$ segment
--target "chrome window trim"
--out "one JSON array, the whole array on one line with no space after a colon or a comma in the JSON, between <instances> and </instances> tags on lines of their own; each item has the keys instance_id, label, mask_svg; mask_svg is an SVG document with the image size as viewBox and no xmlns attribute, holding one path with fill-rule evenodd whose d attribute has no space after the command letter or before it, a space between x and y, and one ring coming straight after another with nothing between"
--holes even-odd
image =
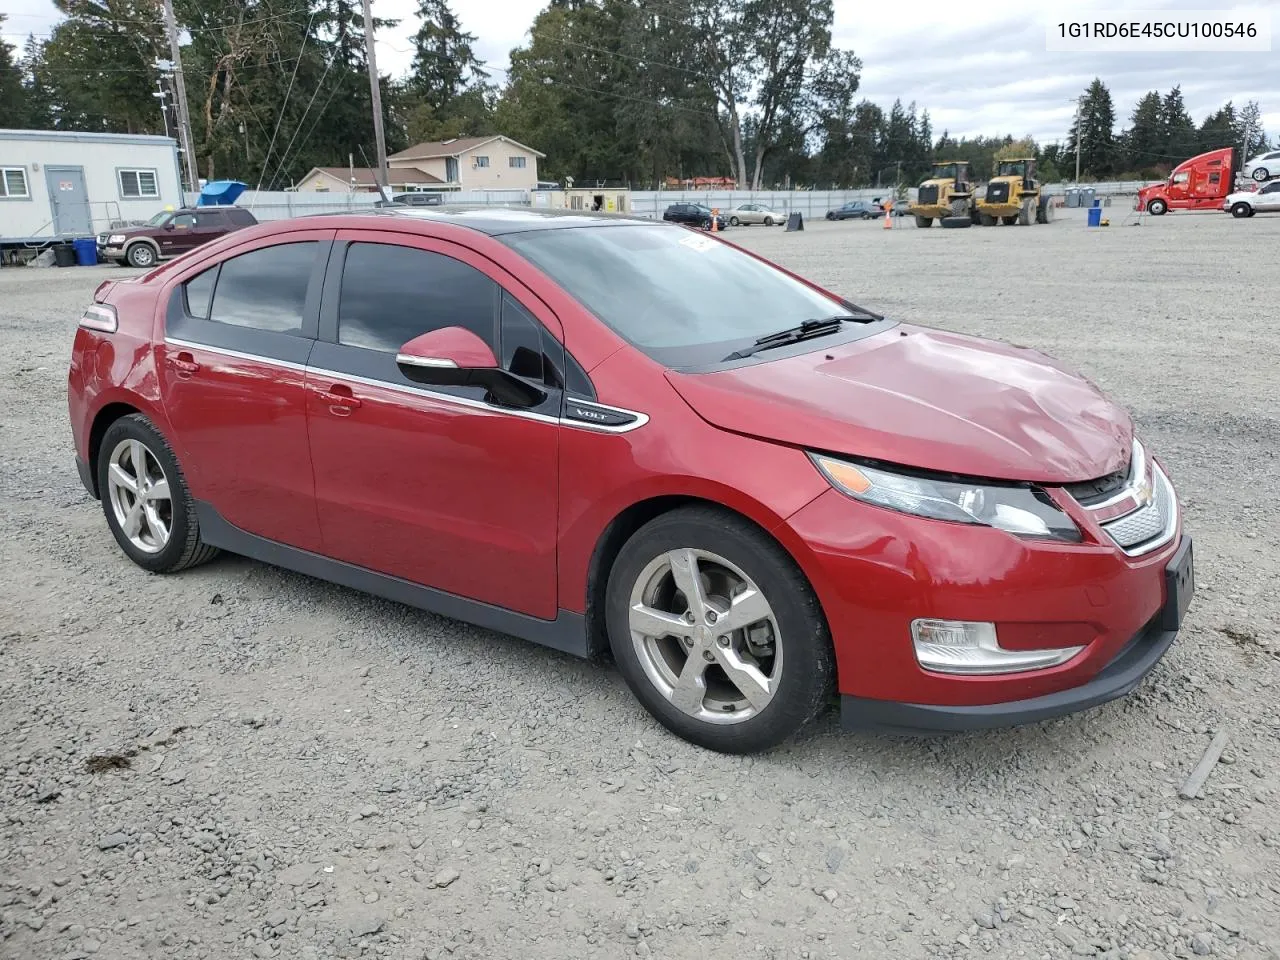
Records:
<instances>
[{"instance_id":1,"label":"chrome window trim","mask_svg":"<svg viewBox=\"0 0 1280 960\"><path fill-rule=\"evenodd\" d=\"M282 368L305 373L307 369L306 365L264 356L177 338L165 337L166 345L208 352L236 359L276 366ZM252 330L252 328L242 328Z\"/></svg>"},{"instance_id":2,"label":"chrome window trim","mask_svg":"<svg viewBox=\"0 0 1280 960\"><path fill-rule=\"evenodd\" d=\"M499 415L509 416L598 433L624 434L637 429L650 422L648 415L641 412L591 401L573 399L576 403L636 418L633 422L617 426L595 424L502 407L469 398L418 387L369 378L330 369L304 365L263 356L166 336L166 345L209 352L231 358L272 365L282 368L397 392L414 397L431 399Z\"/></svg>"}]
</instances>

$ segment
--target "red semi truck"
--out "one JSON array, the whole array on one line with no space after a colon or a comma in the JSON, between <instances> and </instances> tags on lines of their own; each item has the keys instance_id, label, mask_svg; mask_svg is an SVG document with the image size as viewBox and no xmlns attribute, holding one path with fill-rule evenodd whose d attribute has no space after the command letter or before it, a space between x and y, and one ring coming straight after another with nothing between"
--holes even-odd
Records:
<instances>
[{"instance_id":1,"label":"red semi truck","mask_svg":"<svg viewBox=\"0 0 1280 960\"><path fill-rule=\"evenodd\" d=\"M1146 187L1139 191L1136 208L1158 216L1170 210L1208 210L1221 211L1223 199L1235 190L1234 186L1238 170L1234 148L1221 148L1190 158L1176 167L1166 182Z\"/></svg>"}]
</instances>

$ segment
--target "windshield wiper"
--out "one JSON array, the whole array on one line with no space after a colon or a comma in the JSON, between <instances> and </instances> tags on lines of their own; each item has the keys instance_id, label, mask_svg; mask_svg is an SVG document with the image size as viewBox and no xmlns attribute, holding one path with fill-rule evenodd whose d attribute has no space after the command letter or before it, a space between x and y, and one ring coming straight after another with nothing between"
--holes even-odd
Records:
<instances>
[{"instance_id":1,"label":"windshield wiper","mask_svg":"<svg viewBox=\"0 0 1280 960\"><path fill-rule=\"evenodd\" d=\"M746 358L765 350L788 345L837 332L845 321L864 321L865 317L849 315L836 315L819 319L807 319L797 326L766 335L754 341L753 345L735 351L723 358L721 362Z\"/></svg>"}]
</instances>

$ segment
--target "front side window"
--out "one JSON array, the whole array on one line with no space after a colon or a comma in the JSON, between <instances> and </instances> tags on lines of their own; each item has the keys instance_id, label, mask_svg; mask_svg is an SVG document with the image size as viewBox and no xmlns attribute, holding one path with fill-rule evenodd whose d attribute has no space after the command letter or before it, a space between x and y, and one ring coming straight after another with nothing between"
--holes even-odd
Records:
<instances>
[{"instance_id":1,"label":"front side window","mask_svg":"<svg viewBox=\"0 0 1280 960\"><path fill-rule=\"evenodd\" d=\"M218 275L218 267L214 266L193 277L184 284L184 294L187 313L193 317L201 319L208 319L211 299L216 279Z\"/></svg>"},{"instance_id":2,"label":"front side window","mask_svg":"<svg viewBox=\"0 0 1280 960\"><path fill-rule=\"evenodd\" d=\"M428 331L458 325L476 333L497 353L496 322L499 289L496 283L475 268L445 255L409 247L371 243L353 243L347 251L339 300L338 342L344 345L396 354L403 344Z\"/></svg>"},{"instance_id":3,"label":"front side window","mask_svg":"<svg viewBox=\"0 0 1280 960\"><path fill-rule=\"evenodd\" d=\"M214 292L210 319L220 323L301 336L307 292L319 244L312 241L266 247L223 261Z\"/></svg>"},{"instance_id":4,"label":"front side window","mask_svg":"<svg viewBox=\"0 0 1280 960\"><path fill-rule=\"evenodd\" d=\"M1184 184L1188 182L1189 178L1189 172L1180 172L1174 174L1171 181L1174 184Z\"/></svg>"},{"instance_id":5,"label":"front side window","mask_svg":"<svg viewBox=\"0 0 1280 960\"><path fill-rule=\"evenodd\" d=\"M26 177L26 170L22 167L2 167L0 171L0 198L9 199L29 199L30 195Z\"/></svg>"},{"instance_id":6,"label":"front side window","mask_svg":"<svg viewBox=\"0 0 1280 960\"><path fill-rule=\"evenodd\" d=\"M155 169L120 169L118 175L121 198L155 198L159 196L157 175Z\"/></svg>"},{"instance_id":7,"label":"front side window","mask_svg":"<svg viewBox=\"0 0 1280 960\"><path fill-rule=\"evenodd\" d=\"M196 224L196 217L191 214L180 214L173 217L172 222L175 229L192 229Z\"/></svg>"},{"instance_id":8,"label":"front side window","mask_svg":"<svg viewBox=\"0 0 1280 960\"><path fill-rule=\"evenodd\" d=\"M659 225L630 225L613 227L540 230L508 235L500 238L563 287L615 332L660 362L678 369L713 363L762 336L815 319L848 312L849 308L732 246L707 237Z\"/></svg>"},{"instance_id":9,"label":"front side window","mask_svg":"<svg viewBox=\"0 0 1280 960\"><path fill-rule=\"evenodd\" d=\"M485 168L489 167L489 157L485 156L475 156L475 166L479 168Z\"/></svg>"}]
</instances>

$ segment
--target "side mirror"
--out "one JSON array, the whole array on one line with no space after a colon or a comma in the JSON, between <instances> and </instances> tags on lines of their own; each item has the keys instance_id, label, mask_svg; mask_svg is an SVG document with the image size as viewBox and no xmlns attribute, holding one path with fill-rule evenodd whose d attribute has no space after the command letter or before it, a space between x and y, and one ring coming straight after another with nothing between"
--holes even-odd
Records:
<instances>
[{"instance_id":1,"label":"side mirror","mask_svg":"<svg viewBox=\"0 0 1280 960\"><path fill-rule=\"evenodd\" d=\"M402 346L396 357L397 366L406 378L420 384L442 386L481 386L487 391L487 398L494 402L513 407L533 407L546 399L546 392L499 367L493 352L486 342L473 332L462 327L454 326L439 329L420 335Z\"/></svg>"},{"instance_id":2,"label":"side mirror","mask_svg":"<svg viewBox=\"0 0 1280 960\"><path fill-rule=\"evenodd\" d=\"M163 229L167 231L171 231L175 229L175 225L173 220L169 220L163 225Z\"/></svg>"}]
</instances>

